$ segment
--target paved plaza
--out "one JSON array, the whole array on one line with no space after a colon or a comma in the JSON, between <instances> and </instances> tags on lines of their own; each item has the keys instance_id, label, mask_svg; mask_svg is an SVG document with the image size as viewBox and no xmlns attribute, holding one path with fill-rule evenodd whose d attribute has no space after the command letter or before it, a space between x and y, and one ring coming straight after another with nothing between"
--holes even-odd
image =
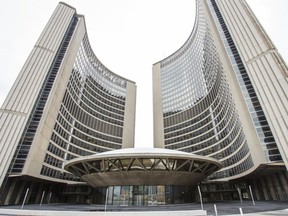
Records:
<instances>
[{"instance_id":1,"label":"paved plaza","mask_svg":"<svg viewBox=\"0 0 288 216\"><path fill-rule=\"evenodd\" d=\"M207 215L216 215L215 210L215 204L216 206L218 215L240 215L239 207L242 209L243 215L251 216L262 215L288 215L288 202L257 201L255 207L251 201L244 201L241 205L240 201L228 201L226 202L204 203L204 211L201 211L201 206L199 203L158 206L107 206L107 212L105 212L105 206L99 205L55 204L43 204L42 206L34 204L32 205L25 205L21 211L21 206L0 206L0 215L56 215L60 215L64 216L67 215L71 216L82 215L108 216L119 215L139 215L144 216L148 215L167 216L178 215L176 216Z\"/></svg>"}]
</instances>

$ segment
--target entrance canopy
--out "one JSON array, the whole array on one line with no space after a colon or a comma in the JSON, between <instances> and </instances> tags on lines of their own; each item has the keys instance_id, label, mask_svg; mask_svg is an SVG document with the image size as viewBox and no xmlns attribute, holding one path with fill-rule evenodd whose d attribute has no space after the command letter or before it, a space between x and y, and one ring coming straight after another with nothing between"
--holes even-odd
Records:
<instances>
[{"instance_id":1,"label":"entrance canopy","mask_svg":"<svg viewBox=\"0 0 288 216\"><path fill-rule=\"evenodd\" d=\"M127 148L125 149L115 150L83 157L71 160L64 166L65 170L73 173L89 184L94 187L99 187L121 185L195 185L204 179L209 175L218 170L222 167L220 162L212 158L178 151L156 148Z\"/></svg>"}]
</instances>

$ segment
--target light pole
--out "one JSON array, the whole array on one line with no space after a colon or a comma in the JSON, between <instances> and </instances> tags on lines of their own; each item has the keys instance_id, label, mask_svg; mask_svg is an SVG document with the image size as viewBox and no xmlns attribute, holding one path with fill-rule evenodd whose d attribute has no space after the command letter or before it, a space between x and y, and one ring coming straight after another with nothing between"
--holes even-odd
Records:
<instances>
[{"instance_id":1,"label":"light pole","mask_svg":"<svg viewBox=\"0 0 288 216\"><path fill-rule=\"evenodd\" d=\"M42 206L42 203L45 195L45 191L43 191L40 203L40 206Z\"/></svg>"},{"instance_id":2,"label":"light pole","mask_svg":"<svg viewBox=\"0 0 288 216\"><path fill-rule=\"evenodd\" d=\"M239 198L242 205L242 197L241 190L242 189L238 188L237 189L239 196Z\"/></svg>"},{"instance_id":3,"label":"light pole","mask_svg":"<svg viewBox=\"0 0 288 216\"><path fill-rule=\"evenodd\" d=\"M252 191L251 186L249 184L249 189L252 201L254 206L255 206L255 203Z\"/></svg>"},{"instance_id":4,"label":"light pole","mask_svg":"<svg viewBox=\"0 0 288 216\"><path fill-rule=\"evenodd\" d=\"M29 188L27 188L24 199L22 204L21 209L23 209L27 196L28 196Z\"/></svg>"},{"instance_id":5,"label":"light pole","mask_svg":"<svg viewBox=\"0 0 288 216\"><path fill-rule=\"evenodd\" d=\"M108 195L108 188L110 187L107 187L106 192L105 206L105 213L107 209Z\"/></svg>"},{"instance_id":6,"label":"light pole","mask_svg":"<svg viewBox=\"0 0 288 216\"><path fill-rule=\"evenodd\" d=\"M202 196L199 184L198 186L198 190L201 204L201 208L203 211L203 203Z\"/></svg>"}]
</instances>

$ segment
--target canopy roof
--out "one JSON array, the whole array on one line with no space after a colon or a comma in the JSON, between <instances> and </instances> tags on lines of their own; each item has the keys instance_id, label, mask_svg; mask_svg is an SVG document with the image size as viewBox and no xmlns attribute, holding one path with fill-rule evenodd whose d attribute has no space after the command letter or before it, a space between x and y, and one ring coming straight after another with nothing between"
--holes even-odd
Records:
<instances>
[{"instance_id":1,"label":"canopy roof","mask_svg":"<svg viewBox=\"0 0 288 216\"><path fill-rule=\"evenodd\" d=\"M194 185L198 183L209 175L218 170L222 167L220 162L212 158L197 155L178 151L156 148L126 148L92 155L74 159L65 164L64 168L78 176L89 184L94 187L100 187L118 185Z\"/></svg>"}]
</instances>

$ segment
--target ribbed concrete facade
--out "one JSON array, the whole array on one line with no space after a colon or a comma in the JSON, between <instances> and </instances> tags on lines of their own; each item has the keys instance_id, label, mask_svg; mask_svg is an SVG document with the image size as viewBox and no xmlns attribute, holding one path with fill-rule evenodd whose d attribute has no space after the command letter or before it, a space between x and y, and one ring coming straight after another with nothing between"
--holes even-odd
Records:
<instances>
[{"instance_id":1,"label":"ribbed concrete facade","mask_svg":"<svg viewBox=\"0 0 288 216\"><path fill-rule=\"evenodd\" d=\"M42 87L51 65L67 28L74 13L74 10L63 6L64 5L59 5L52 16L60 18L57 22L55 19L50 19L45 30L42 34L34 47L18 77L8 95L1 108L1 158L3 158L1 165L1 183L2 183L7 171L14 153L27 122L35 104L38 98L38 94ZM53 40L48 36L53 27L58 33Z\"/></svg>"},{"instance_id":2,"label":"ribbed concrete facade","mask_svg":"<svg viewBox=\"0 0 288 216\"><path fill-rule=\"evenodd\" d=\"M255 187L260 199L287 200L287 172L284 167L284 162L287 168L287 139L284 135L288 130L287 108L288 104L287 97L288 88L287 75L287 66L261 26L245 1L215 0L197 0L195 25L191 34L182 47L170 56L153 65L154 137L154 147L172 149L213 157L222 162L223 168L208 177L208 182L201 188L209 194L209 183L223 182L237 181L241 185L246 179L261 178L262 173L267 179L272 172L276 177L270 186L275 189L281 186L282 190L275 192L272 188L270 195L262 196L259 188ZM272 197L272 193L279 195ZM268 190L269 186L262 187Z\"/></svg>"},{"instance_id":3,"label":"ribbed concrete facade","mask_svg":"<svg viewBox=\"0 0 288 216\"><path fill-rule=\"evenodd\" d=\"M219 8L228 28L247 71L256 93L259 101L264 112L276 143L281 153L282 158L288 169L288 163L287 159L288 151L288 140L286 135L288 132L288 114L287 109L288 100L287 96L288 88L288 79L287 81L288 70L286 64L261 25L258 21L245 1L230 1L217 1Z\"/></svg>"},{"instance_id":4,"label":"ribbed concrete facade","mask_svg":"<svg viewBox=\"0 0 288 216\"><path fill-rule=\"evenodd\" d=\"M42 185L33 188L33 179L37 179L57 183L73 183L81 181L78 177L64 170L63 166L64 162L77 157L118 149L134 147L135 110L136 102L136 87L135 83L112 72L97 59L90 46L86 30L84 17L77 14L75 9L61 2L51 17L16 80L0 111L1 161L0 169L1 173L0 183L2 188L1 193L2 197L1 204L8 204L18 203L28 187L30 190L29 196L38 195L32 199L39 199L39 195Z\"/></svg>"}]
</instances>

